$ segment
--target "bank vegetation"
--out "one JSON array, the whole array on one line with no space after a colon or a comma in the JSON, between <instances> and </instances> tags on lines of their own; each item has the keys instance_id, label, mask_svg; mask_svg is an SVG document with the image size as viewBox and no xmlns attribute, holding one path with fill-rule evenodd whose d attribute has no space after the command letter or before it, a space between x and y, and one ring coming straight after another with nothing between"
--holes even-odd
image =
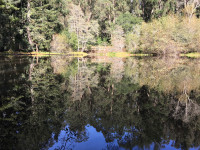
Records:
<instances>
[{"instance_id":1,"label":"bank vegetation","mask_svg":"<svg viewBox=\"0 0 200 150\"><path fill-rule=\"evenodd\" d=\"M200 37L199 30L200 0L168 0L164 1L156 0L74 0L37 0L33 1L29 0L12 0L8 1L4 0L0 0L0 51L9 51L19 52L17 51L29 52L36 51L34 52L42 51L62 53L67 53L72 51L87 52L91 52L93 47L104 46L111 46L111 51L116 52L127 51L133 53L154 53L164 55L176 55L182 53L195 52L199 52L199 45Z\"/></svg>"}]
</instances>

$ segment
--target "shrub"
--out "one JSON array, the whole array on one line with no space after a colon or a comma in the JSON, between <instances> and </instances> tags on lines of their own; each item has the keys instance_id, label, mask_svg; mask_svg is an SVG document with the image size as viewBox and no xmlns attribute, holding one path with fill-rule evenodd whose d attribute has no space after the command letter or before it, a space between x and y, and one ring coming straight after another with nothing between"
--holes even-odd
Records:
<instances>
[{"instance_id":1,"label":"shrub","mask_svg":"<svg viewBox=\"0 0 200 150\"><path fill-rule=\"evenodd\" d=\"M139 37L138 39L135 39L136 34L130 35L128 35L127 42L128 44L131 36L131 40L135 41L135 43L138 43L137 48L137 49L141 49L143 53L154 53L167 55L170 54L177 54L182 52L184 53L189 52L200 51L200 44L199 46L200 40L200 19L194 17L189 23L188 18L171 15L165 17L163 17L157 20L153 20L152 22L148 23L142 23Z\"/></svg>"},{"instance_id":2,"label":"shrub","mask_svg":"<svg viewBox=\"0 0 200 150\"><path fill-rule=\"evenodd\" d=\"M50 51L56 53L66 53L70 51L69 44L68 44L66 36L65 36L61 34L57 34L53 35L53 38L50 45L51 46Z\"/></svg>"},{"instance_id":3,"label":"shrub","mask_svg":"<svg viewBox=\"0 0 200 150\"><path fill-rule=\"evenodd\" d=\"M72 49L75 51L79 50L78 49L78 40L76 34L73 32L70 33L66 28L61 34L67 38L67 41Z\"/></svg>"},{"instance_id":4,"label":"shrub","mask_svg":"<svg viewBox=\"0 0 200 150\"><path fill-rule=\"evenodd\" d=\"M123 29L125 33L128 33L133 31L134 29L134 25L139 24L141 24L142 20L142 18L134 16L133 15L133 14L126 12L128 13L122 14L117 18L116 23L117 25L122 26Z\"/></svg>"},{"instance_id":5,"label":"shrub","mask_svg":"<svg viewBox=\"0 0 200 150\"><path fill-rule=\"evenodd\" d=\"M129 52L134 52L138 51L139 40L140 36L140 25L135 25L133 29L134 34L132 33L130 33L126 34L125 39L126 50Z\"/></svg>"}]
</instances>

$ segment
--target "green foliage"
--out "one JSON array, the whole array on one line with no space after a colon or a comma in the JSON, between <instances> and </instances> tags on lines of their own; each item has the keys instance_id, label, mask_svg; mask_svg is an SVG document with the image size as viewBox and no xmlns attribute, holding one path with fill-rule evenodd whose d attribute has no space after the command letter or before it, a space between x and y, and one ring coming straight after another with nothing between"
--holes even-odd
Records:
<instances>
[{"instance_id":1,"label":"green foliage","mask_svg":"<svg viewBox=\"0 0 200 150\"><path fill-rule=\"evenodd\" d=\"M69 33L68 31L68 35L69 43L74 51L77 51L78 48L77 44L78 42L76 41L78 41L77 37L75 33Z\"/></svg>"},{"instance_id":2,"label":"green foliage","mask_svg":"<svg viewBox=\"0 0 200 150\"><path fill-rule=\"evenodd\" d=\"M107 57L115 57L116 55L116 53L114 52L110 52L106 54L109 56Z\"/></svg>"},{"instance_id":3,"label":"green foliage","mask_svg":"<svg viewBox=\"0 0 200 150\"><path fill-rule=\"evenodd\" d=\"M134 27L136 24L140 24L142 22L142 18L137 17L132 14L128 12L124 14L122 14L117 18L116 23L118 25L122 26L123 29L125 33L133 32Z\"/></svg>"},{"instance_id":4,"label":"green foliage","mask_svg":"<svg viewBox=\"0 0 200 150\"><path fill-rule=\"evenodd\" d=\"M50 0L52 1L48 1L42 0L44 1L38 1L30 2L30 21L28 27L30 28L30 32L32 40L35 44L37 44L39 49L45 50L49 50L50 46L50 43L52 39L52 35L57 31L57 32L60 31L61 27L61 25L58 20L59 11L58 10L59 6L57 2L57 1Z\"/></svg>"},{"instance_id":5,"label":"green foliage","mask_svg":"<svg viewBox=\"0 0 200 150\"><path fill-rule=\"evenodd\" d=\"M23 18L23 17L25 2L24 0L17 0L19 1L11 0L8 1L2 0L0 2L0 51L11 50L17 50L21 49L26 48L26 44L27 45L24 39L25 33L25 29L23 25L25 18Z\"/></svg>"},{"instance_id":6,"label":"green foliage","mask_svg":"<svg viewBox=\"0 0 200 150\"><path fill-rule=\"evenodd\" d=\"M70 64L70 65L65 72L64 78L65 77L66 79L70 79L70 76L75 76L78 71L78 64L77 60L74 59Z\"/></svg>"},{"instance_id":7,"label":"green foliage","mask_svg":"<svg viewBox=\"0 0 200 150\"><path fill-rule=\"evenodd\" d=\"M76 51L77 51L78 47L77 42L78 44L78 40L76 34L73 32L70 33L68 30L69 29L65 29L62 33L63 35L67 37L67 41L65 42L69 42L68 43L73 50Z\"/></svg>"},{"instance_id":8,"label":"green foliage","mask_svg":"<svg viewBox=\"0 0 200 150\"><path fill-rule=\"evenodd\" d=\"M1 82L0 86L1 90L0 92L1 96L0 107L0 118L1 122L0 126L1 130L1 149L12 149L13 146L17 149L38 149L42 148L44 143L51 139L53 133L57 137L59 133L59 129L57 128L62 128L63 124L63 115L65 110L63 109L64 105L61 97L65 97L59 92L61 88L60 84L64 81L63 80L62 76L53 74L53 71L49 61L45 61L45 59L39 59L38 65L33 62L37 60L22 57L24 58L15 57L4 59L6 64L0 66L2 71L0 76L1 80L6 79L5 84ZM7 59L10 61L6 61ZM14 78L11 76L15 76Z\"/></svg>"},{"instance_id":9,"label":"green foliage","mask_svg":"<svg viewBox=\"0 0 200 150\"><path fill-rule=\"evenodd\" d=\"M106 74L104 73L109 72L109 67L111 66L108 65L98 64L96 69L98 73L99 72L101 74Z\"/></svg>"},{"instance_id":10,"label":"green foliage","mask_svg":"<svg viewBox=\"0 0 200 150\"><path fill-rule=\"evenodd\" d=\"M95 42L99 45L103 45L102 46L108 45L108 39L106 37L102 38L101 37L97 37L97 41Z\"/></svg>"},{"instance_id":11,"label":"green foliage","mask_svg":"<svg viewBox=\"0 0 200 150\"><path fill-rule=\"evenodd\" d=\"M126 47L126 50L129 52L135 52L137 50L139 43L139 38L140 36L136 34L130 33L126 35L125 43Z\"/></svg>"}]
</instances>

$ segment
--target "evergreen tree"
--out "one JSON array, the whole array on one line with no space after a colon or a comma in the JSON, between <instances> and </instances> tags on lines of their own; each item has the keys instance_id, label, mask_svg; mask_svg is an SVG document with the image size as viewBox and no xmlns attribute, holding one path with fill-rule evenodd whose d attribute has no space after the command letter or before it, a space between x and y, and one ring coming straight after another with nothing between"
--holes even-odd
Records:
<instances>
[{"instance_id":1,"label":"evergreen tree","mask_svg":"<svg viewBox=\"0 0 200 150\"><path fill-rule=\"evenodd\" d=\"M24 49L26 44L24 40L23 41L24 33L24 27L23 27L25 20L23 16L24 8L25 1L23 0L0 0L0 51L9 50L20 50Z\"/></svg>"},{"instance_id":2,"label":"evergreen tree","mask_svg":"<svg viewBox=\"0 0 200 150\"><path fill-rule=\"evenodd\" d=\"M60 1L50 0L51 1L43 0L37 0L33 1L29 0L27 4L27 18L28 22L27 31L29 42L33 49L37 49L35 50L38 51L38 49L47 50L49 49L51 40L52 40L52 36L55 32L60 30L61 29L61 25L59 22L58 15L59 17L59 7Z\"/></svg>"}]
</instances>

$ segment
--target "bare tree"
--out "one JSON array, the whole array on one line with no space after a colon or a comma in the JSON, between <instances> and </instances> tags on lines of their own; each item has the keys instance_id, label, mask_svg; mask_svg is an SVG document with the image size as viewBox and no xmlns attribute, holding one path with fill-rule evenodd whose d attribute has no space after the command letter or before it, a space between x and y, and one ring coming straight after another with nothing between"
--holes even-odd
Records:
<instances>
[{"instance_id":1,"label":"bare tree","mask_svg":"<svg viewBox=\"0 0 200 150\"><path fill-rule=\"evenodd\" d=\"M182 91L181 95L180 95L175 107L174 114L173 112L173 117L176 119L180 119L184 121L185 122L189 122L191 118L200 114L200 106L190 98L189 94L188 94L189 92L187 88L186 83L184 83L183 91Z\"/></svg>"},{"instance_id":2,"label":"bare tree","mask_svg":"<svg viewBox=\"0 0 200 150\"><path fill-rule=\"evenodd\" d=\"M70 77L70 81L69 86L70 84L70 89L72 92L72 100L74 101L79 100L80 102L85 92L88 92L90 95L92 92L90 88L92 87L96 87L98 83L98 78L99 78L98 74L94 74L95 68L96 67L91 67L89 68L86 64L86 59L84 58L77 58L78 60L77 65L77 73L75 75L71 75Z\"/></svg>"},{"instance_id":3,"label":"bare tree","mask_svg":"<svg viewBox=\"0 0 200 150\"><path fill-rule=\"evenodd\" d=\"M111 39L112 43L112 46L118 51L122 51L122 49L123 49L125 45L124 32L122 28L122 27L117 25L114 29L114 32L113 30Z\"/></svg>"},{"instance_id":4,"label":"bare tree","mask_svg":"<svg viewBox=\"0 0 200 150\"><path fill-rule=\"evenodd\" d=\"M194 14L195 13L197 8L200 7L200 0L184 0L184 6L186 13L187 16L189 20L190 23L191 21L191 20Z\"/></svg>"},{"instance_id":5,"label":"bare tree","mask_svg":"<svg viewBox=\"0 0 200 150\"><path fill-rule=\"evenodd\" d=\"M70 32L75 32L78 40L78 50L79 52L81 47L81 51L84 51L88 42L94 42L94 36L98 34L98 25L97 21L92 20L88 19L88 17L84 15L84 14L79 5L77 5L71 4L70 11L70 17L68 22L70 29L69 27Z\"/></svg>"}]
</instances>

